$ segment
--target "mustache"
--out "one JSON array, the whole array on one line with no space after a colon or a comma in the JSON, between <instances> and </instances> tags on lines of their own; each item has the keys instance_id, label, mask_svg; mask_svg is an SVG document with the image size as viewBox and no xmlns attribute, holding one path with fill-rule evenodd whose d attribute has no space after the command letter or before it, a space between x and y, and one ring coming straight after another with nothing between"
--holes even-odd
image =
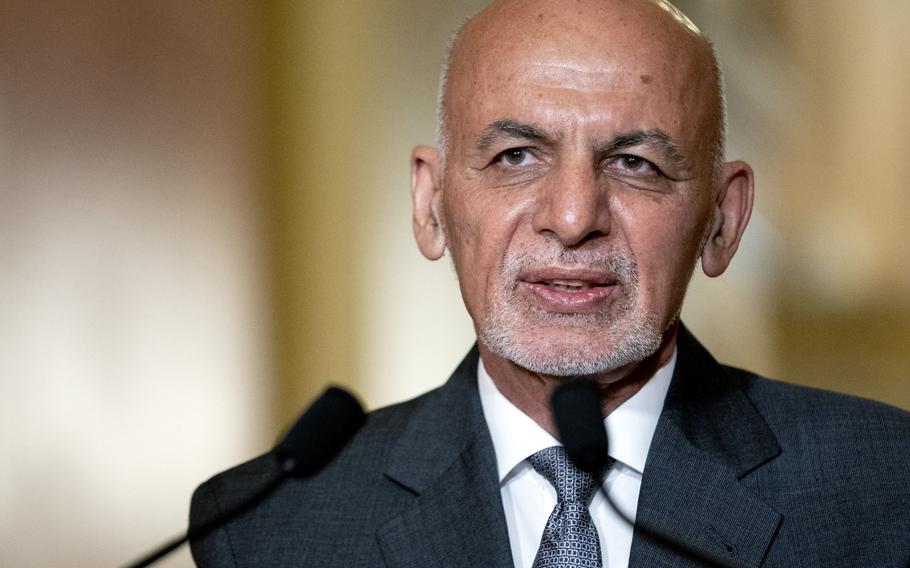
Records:
<instances>
[{"instance_id":1,"label":"mustache","mask_svg":"<svg viewBox=\"0 0 910 568\"><path fill-rule=\"evenodd\" d=\"M579 249L568 249L561 247L545 247L537 250L514 249L507 252L500 273L505 279L513 279L524 270L543 267L582 268L597 270L610 273L623 285L633 285L638 283L638 264L631 252L615 248Z\"/></svg>"}]
</instances>

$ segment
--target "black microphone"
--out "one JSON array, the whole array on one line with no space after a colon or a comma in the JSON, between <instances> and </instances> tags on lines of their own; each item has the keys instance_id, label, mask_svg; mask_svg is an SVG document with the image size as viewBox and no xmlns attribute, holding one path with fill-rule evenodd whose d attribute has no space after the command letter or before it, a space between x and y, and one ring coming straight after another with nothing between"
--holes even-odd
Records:
<instances>
[{"instance_id":1,"label":"black microphone","mask_svg":"<svg viewBox=\"0 0 910 568\"><path fill-rule=\"evenodd\" d=\"M551 396L551 408L556 426L567 455L578 468L592 475L597 487L603 489L603 494L610 507L627 523L636 531L643 533L657 542L685 556L699 560L713 566L720 566L717 561L706 556L685 543L674 541L639 524L621 509L617 505L603 487L605 467L609 459L607 434L604 425L604 418L598 386L591 380L583 377L577 377L566 380L558 385Z\"/></svg>"},{"instance_id":2,"label":"black microphone","mask_svg":"<svg viewBox=\"0 0 910 568\"><path fill-rule=\"evenodd\" d=\"M250 509L290 477L307 477L314 474L329 463L364 424L366 416L361 406L355 397L339 387L329 387L303 414L271 452L278 464L277 475L250 497L238 505L207 521L188 530L186 534L176 537L125 568L145 568L173 551L190 539L201 538L233 518Z\"/></svg>"},{"instance_id":3,"label":"black microphone","mask_svg":"<svg viewBox=\"0 0 910 568\"><path fill-rule=\"evenodd\" d=\"M273 451L280 464L283 471L294 476L305 477L313 474L331 461L354 434L361 428L365 421L365 414L360 404L352 394L338 387L330 387L311 405L290 429L286 435Z\"/></svg>"},{"instance_id":4,"label":"black microphone","mask_svg":"<svg viewBox=\"0 0 910 568\"><path fill-rule=\"evenodd\" d=\"M551 405L555 423L568 456L574 464L582 470L597 477L601 476L608 460L608 442L603 423L604 417L597 385L591 380L579 377L561 382L551 395Z\"/></svg>"}]
</instances>

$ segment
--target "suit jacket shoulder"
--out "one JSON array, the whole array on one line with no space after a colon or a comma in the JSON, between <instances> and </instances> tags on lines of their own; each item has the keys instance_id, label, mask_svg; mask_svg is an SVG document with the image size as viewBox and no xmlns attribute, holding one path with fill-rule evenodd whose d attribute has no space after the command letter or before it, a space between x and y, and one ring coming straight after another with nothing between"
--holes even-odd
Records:
<instances>
[{"instance_id":1,"label":"suit jacket shoulder","mask_svg":"<svg viewBox=\"0 0 910 568\"><path fill-rule=\"evenodd\" d=\"M351 442L331 464L308 480L289 479L252 511L242 515L208 537L190 542L197 566L277 566L312 565L290 556L316 557L327 552L345 550L345 554L368 555L366 548L358 549L357 527L375 524L377 517L394 508L394 497L382 498L376 487L386 484L382 471L392 445L409 417L422 402L418 399L370 413L364 426ZM268 484L278 473L277 462L272 454L266 454L217 475L200 486L193 495L190 525L197 526L236 506Z\"/></svg>"},{"instance_id":2,"label":"suit jacket shoulder","mask_svg":"<svg viewBox=\"0 0 910 568\"><path fill-rule=\"evenodd\" d=\"M774 381L720 364L683 328L678 339L679 356L674 376L652 444L643 477L632 556L635 566L694 566L712 562L726 566L909 566L910 558L910 414L879 403ZM652 532L663 538L650 538Z\"/></svg>"},{"instance_id":3,"label":"suit jacket shoulder","mask_svg":"<svg viewBox=\"0 0 910 568\"><path fill-rule=\"evenodd\" d=\"M749 377L747 393L773 432L781 448L780 455L745 481L755 491L768 496L776 508L785 513L780 535L770 558L798 557L810 565L910 566L910 413L870 400L759 378L739 370L730 373Z\"/></svg>"},{"instance_id":4,"label":"suit jacket shoulder","mask_svg":"<svg viewBox=\"0 0 910 568\"><path fill-rule=\"evenodd\" d=\"M507 566L511 563L491 440L483 419L476 387L477 349L471 352L444 386L410 401L371 412L363 428L333 462L309 479L290 479L254 508L209 536L191 542L194 559L200 567L285 566L365 567L370 566ZM197 526L223 510L230 508L267 483L276 473L275 459L268 454L213 477L195 491L191 508L191 526ZM481 538L490 542L488 546L476 545Z\"/></svg>"}]
</instances>

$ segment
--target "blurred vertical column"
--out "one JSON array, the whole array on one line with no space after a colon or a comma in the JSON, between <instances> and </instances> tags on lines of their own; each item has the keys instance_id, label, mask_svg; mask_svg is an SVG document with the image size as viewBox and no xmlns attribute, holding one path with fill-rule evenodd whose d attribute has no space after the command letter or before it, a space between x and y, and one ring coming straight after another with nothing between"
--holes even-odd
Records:
<instances>
[{"instance_id":1,"label":"blurred vertical column","mask_svg":"<svg viewBox=\"0 0 910 568\"><path fill-rule=\"evenodd\" d=\"M268 413L272 395L269 362L270 324L266 300L267 268L261 218L259 12L247 2L120 2L113 0L86 2L5 0L0 8L0 455L0 567L115 566L185 526L191 489L211 474L264 450L271 436ZM165 566L191 566L185 550Z\"/></svg>"},{"instance_id":2,"label":"blurred vertical column","mask_svg":"<svg viewBox=\"0 0 910 568\"><path fill-rule=\"evenodd\" d=\"M364 165L372 149L364 143L365 131L373 127L362 113L363 93L369 91L360 37L380 7L374 2L298 2L290 0L271 0L266 3L269 88L267 97L270 195L268 202L273 266L273 305L276 337L275 350L279 382L278 421L287 422L328 383L353 385L359 341L356 329L356 315L359 310L358 286L364 285L358 253L366 213L357 198L365 190Z\"/></svg>"},{"instance_id":3,"label":"blurred vertical column","mask_svg":"<svg viewBox=\"0 0 910 568\"><path fill-rule=\"evenodd\" d=\"M906 181L910 176L910 137L910 34L910 3L894 0L871 0L864 2L792 2L779 0L777 4L793 62L800 67L800 97L791 103L801 110L792 126L793 148L780 165L788 174L782 181L778 215L786 235L785 276L781 281L779 315L784 333L781 342L784 364L813 383L875 398L910 408L910 251L907 234L910 229L910 195Z\"/></svg>"},{"instance_id":4,"label":"blurred vertical column","mask_svg":"<svg viewBox=\"0 0 910 568\"><path fill-rule=\"evenodd\" d=\"M485 3L481 0L458 2L399 0L392 2L297 2L290 0L271 0L267 3L270 70L269 106L272 243L275 288L274 302L281 387L278 416L285 423L329 381L350 386L372 407L402 399L441 383L473 341L472 330L460 299L457 284L446 261L433 264L420 257L411 235L409 156L413 144L434 142L436 85L448 37L461 20Z\"/></svg>"}]
</instances>

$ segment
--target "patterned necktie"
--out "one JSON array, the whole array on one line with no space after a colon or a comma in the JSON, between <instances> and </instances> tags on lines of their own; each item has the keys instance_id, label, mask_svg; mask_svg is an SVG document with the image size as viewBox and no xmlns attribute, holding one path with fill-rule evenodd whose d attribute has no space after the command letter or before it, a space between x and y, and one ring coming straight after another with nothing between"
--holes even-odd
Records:
<instances>
[{"instance_id":1,"label":"patterned necktie","mask_svg":"<svg viewBox=\"0 0 910 568\"><path fill-rule=\"evenodd\" d=\"M557 502L547 522L532 568L570 567L601 568L602 564L599 537L588 507L597 487L591 476L580 470L569 460L563 447L555 446L541 450L528 458L533 468L553 485L557 494ZM612 458L606 468L612 467Z\"/></svg>"}]
</instances>

